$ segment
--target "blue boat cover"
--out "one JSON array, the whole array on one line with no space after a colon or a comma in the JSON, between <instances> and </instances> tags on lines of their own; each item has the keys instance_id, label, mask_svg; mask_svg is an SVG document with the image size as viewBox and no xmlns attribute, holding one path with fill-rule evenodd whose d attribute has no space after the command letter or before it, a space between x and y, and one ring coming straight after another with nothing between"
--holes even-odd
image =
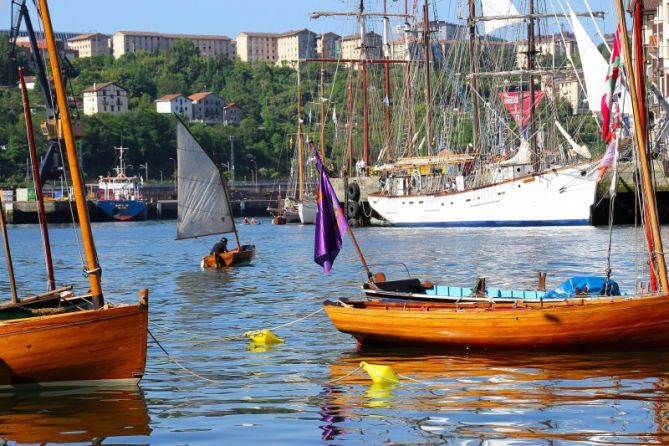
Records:
<instances>
[{"instance_id":1,"label":"blue boat cover","mask_svg":"<svg viewBox=\"0 0 669 446\"><path fill-rule=\"evenodd\" d=\"M589 277L573 277L567 280L554 289L545 294L544 298L566 298L576 296L577 294L600 295L620 295L619 285L613 280L609 279L607 287L605 277ZM584 293L584 289L587 289L587 293ZM578 287L579 293L575 292Z\"/></svg>"}]
</instances>

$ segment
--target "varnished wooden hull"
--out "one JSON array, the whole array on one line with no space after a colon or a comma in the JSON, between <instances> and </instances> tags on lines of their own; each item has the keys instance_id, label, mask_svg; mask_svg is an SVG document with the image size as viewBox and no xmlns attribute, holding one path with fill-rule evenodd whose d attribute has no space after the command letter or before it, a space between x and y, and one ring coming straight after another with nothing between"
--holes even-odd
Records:
<instances>
[{"instance_id":1,"label":"varnished wooden hull","mask_svg":"<svg viewBox=\"0 0 669 446\"><path fill-rule=\"evenodd\" d=\"M125 305L97 310L87 310L41 317L28 318L0 323L0 386L27 384L85 383L104 384L137 383L145 371L148 318L148 308L140 305Z\"/></svg>"},{"instance_id":2,"label":"varnished wooden hull","mask_svg":"<svg viewBox=\"0 0 669 446\"><path fill-rule=\"evenodd\" d=\"M244 245L240 248L237 248L220 254L221 260L217 266L215 255L209 255L202 258L201 265L204 268L219 268L233 266L245 266L250 264L255 255L255 245Z\"/></svg>"},{"instance_id":3,"label":"varnished wooden hull","mask_svg":"<svg viewBox=\"0 0 669 446\"><path fill-rule=\"evenodd\" d=\"M611 297L580 299L548 303L485 304L479 303L448 304L444 303L357 301L341 300L336 302L326 301L324 305L326 312L337 329L352 335L361 343L401 344L414 346L487 348L496 349L607 347L656 347L669 345L669 294L628 297Z\"/></svg>"}]
</instances>

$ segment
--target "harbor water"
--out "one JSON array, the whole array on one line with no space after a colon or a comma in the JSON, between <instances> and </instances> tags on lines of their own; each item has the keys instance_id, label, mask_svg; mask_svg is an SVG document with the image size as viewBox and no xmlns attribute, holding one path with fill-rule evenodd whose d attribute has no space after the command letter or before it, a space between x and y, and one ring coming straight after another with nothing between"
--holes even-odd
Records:
<instances>
[{"instance_id":1,"label":"harbor water","mask_svg":"<svg viewBox=\"0 0 669 446\"><path fill-rule=\"evenodd\" d=\"M150 331L160 344L149 338L147 369L139 387L121 388L32 389L27 391L0 390L0 438L10 444L72 443L93 444L210 445L214 444L311 445L448 444L483 445L669 444L669 353L665 350L596 352L506 352L393 348L358 350L354 339L335 330L321 309L322 300L356 296L365 276L348 235L331 273L325 276L313 260L313 226L273 226L267 218L259 225L240 225L240 240L258 246L254 266L216 271L201 271L198 261L218 238L175 241L175 221L93 224L93 229L103 274L103 289L108 303L135 302L139 288L150 289ZM371 269L385 272L389 278L407 274L445 284L472 286L477 278L485 276L488 287L535 289L538 271L548 272L547 287L551 288L572 275L602 275L607 267L609 231L604 227L538 228L418 229L368 227L354 229ZM20 296L42 292L47 288L39 230L36 225L13 225L8 228ZM645 277L644 238L633 227L618 226L612 230L611 275L626 291L634 288L637 279ZM50 229L57 281L86 291L75 231L69 226L55 226ZM400 376L400 383L392 386L376 385L359 369L359 362L391 365ZM244 332L270 328L286 342L269 347L254 346L243 336ZM6 270L0 278L0 292L9 300Z\"/></svg>"}]
</instances>

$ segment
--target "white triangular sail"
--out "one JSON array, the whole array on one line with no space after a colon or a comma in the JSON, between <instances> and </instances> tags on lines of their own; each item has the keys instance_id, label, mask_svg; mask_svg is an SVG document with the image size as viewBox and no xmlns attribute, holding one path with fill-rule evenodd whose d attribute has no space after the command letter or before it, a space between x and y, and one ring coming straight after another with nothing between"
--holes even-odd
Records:
<instances>
[{"instance_id":1,"label":"white triangular sail","mask_svg":"<svg viewBox=\"0 0 669 446\"><path fill-rule=\"evenodd\" d=\"M578 19L570 5L567 5L569 9L570 18L573 30L575 36L582 65L589 107L590 111L596 112L601 111L601 99L604 95L606 91L606 85L605 81L608 69L608 64Z\"/></svg>"},{"instance_id":2,"label":"white triangular sail","mask_svg":"<svg viewBox=\"0 0 669 446\"><path fill-rule=\"evenodd\" d=\"M184 125L177 119L178 204L177 217L177 239L183 239L223 233L235 232L235 227L230 205L228 201L227 187L217 167Z\"/></svg>"},{"instance_id":3,"label":"white triangular sail","mask_svg":"<svg viewBox=\"0 0 669 446\"><path fill-rule=\"evenodd\" d=\"M522 19L518 17L520 13L510 0L482 0L482 7L483 17L516 16L516 18L504 19L494 19L484 21L484 26L485 34L489 34L501 28L517 23L522 23Z\"/></svg>"}]
</instances>

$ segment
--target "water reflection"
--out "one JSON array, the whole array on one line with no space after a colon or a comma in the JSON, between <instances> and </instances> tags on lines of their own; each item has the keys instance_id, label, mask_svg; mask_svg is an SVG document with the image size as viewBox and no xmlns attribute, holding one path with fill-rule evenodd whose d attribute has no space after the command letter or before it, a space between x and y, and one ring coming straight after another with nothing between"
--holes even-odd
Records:
<instances>
[{"instance_id":1,"label":"water reflection","mask_svg":"<svg viewBox=\"0 0 669 446\"><path fill-rule=\"evenodd\" d=\"M146 444L151 431L146 403L141 389L134 387L128 389L54 388L0 392L0 438L6 442L26 444L71 443L88 443L101 444L105 439L114 438L114 444L119 444L119 437L131 442L125 444Z\"/></svg>"},{"instance_id":2,"label":"water reflection","mask_svg":"<svg viewBox=\"0 0 669 446\"><path fill-rule=\"evenodd\" d=\"M411 354L391 352L361 352L342 355L330 368L331 382L323 393L327 396L322 407L323 439L357 440L355 427L363 421L392 429L399 423L417 429L417 434L431 440L454 441L471 444L492 440L517 444L533 444L550 442L601 443L669 443L669 353L655 351L574 354L554 353L536 353ZM363 371L351 374L361 361L392 366L402 379L400 384L389 388L373 384Z\"/></svg>"}]
</instances>

